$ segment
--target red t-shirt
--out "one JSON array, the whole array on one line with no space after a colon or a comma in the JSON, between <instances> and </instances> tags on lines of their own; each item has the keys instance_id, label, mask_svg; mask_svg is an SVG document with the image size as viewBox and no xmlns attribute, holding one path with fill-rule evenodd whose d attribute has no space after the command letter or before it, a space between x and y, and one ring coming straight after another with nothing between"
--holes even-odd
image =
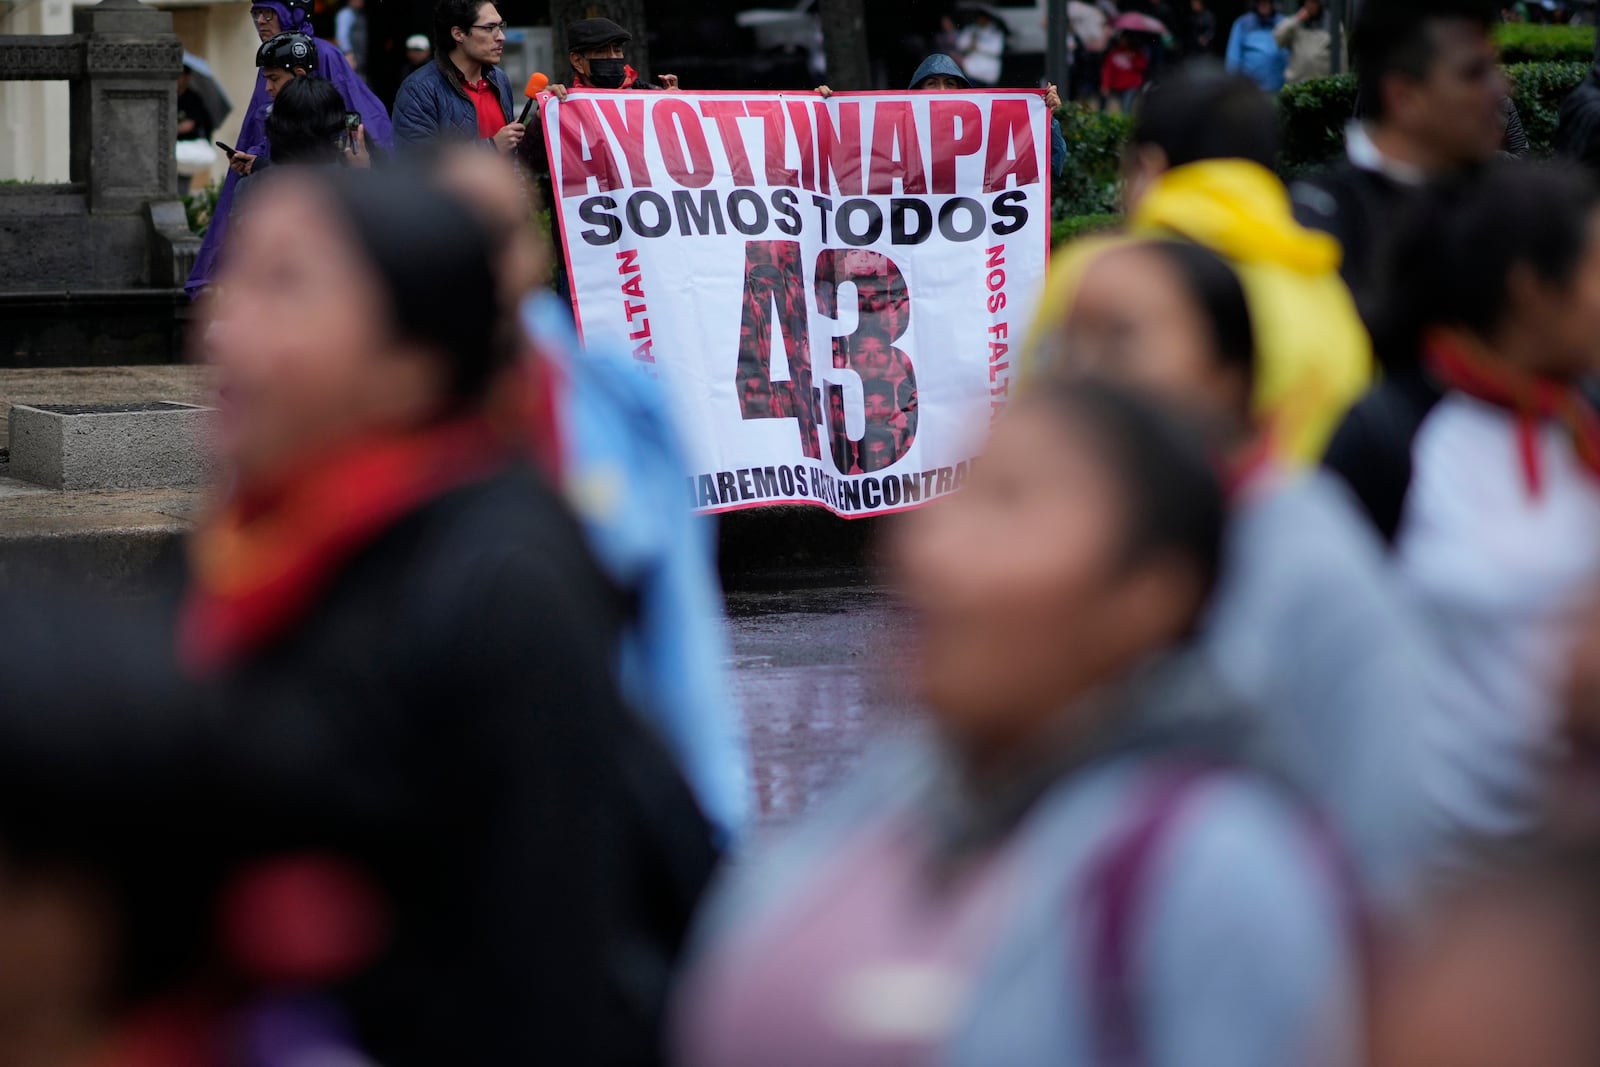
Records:
<instances>
[{"instance_id":1,"label":"red t-shirt","mask_svg":"<svg viewBox=\"0 0 1600 1067\"><path fill-rule=\"evenodd\" d=\"M466 92L473 103L477 115L479 135L485 139L491 139L508 121L503 111L499 95L493 82L486 77L482 77L477 84L463 82Z\"/></svg>"},{"instance_id":2,"label":"red t-shirt","mask_svg":"<svg viewBox=\"0 0 1600 1067\"><path fill-rule=\"evenodd\" d=\"M1108 92L1121 92L1138 89L1143 86L1149 62L1143 51L1124 45L1111 48L1104 60L1102 80L1102 90Z\"/></svg>"}]
</instances>

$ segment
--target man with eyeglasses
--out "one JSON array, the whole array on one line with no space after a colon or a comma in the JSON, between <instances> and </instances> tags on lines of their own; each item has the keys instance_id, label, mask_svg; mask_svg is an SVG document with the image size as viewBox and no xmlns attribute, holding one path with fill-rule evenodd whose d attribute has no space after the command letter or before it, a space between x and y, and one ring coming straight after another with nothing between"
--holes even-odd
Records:
<instances>
[{"instance_id":1,"label":"man with eyeglasses","mask_svg":"<svg viewBox=\"0 0 1600 1067\"><path fill-rule=\"evenodd\" d=\"M392 114L397 146L417 145L442 140L474 140L491 146L502 154L512 154L523 143L527 128L515 119L510 80L498 68L504 47L506 25L495 4L486 0L439 0L435 8L436 61L418 68L400 85Z\"/></svg>"}]
</instances>

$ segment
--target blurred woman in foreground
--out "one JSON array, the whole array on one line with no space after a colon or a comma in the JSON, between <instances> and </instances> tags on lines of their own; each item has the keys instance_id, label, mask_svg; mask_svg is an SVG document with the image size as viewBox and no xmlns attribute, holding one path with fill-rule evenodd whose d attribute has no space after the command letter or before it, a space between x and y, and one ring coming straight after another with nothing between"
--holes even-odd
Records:
<instances>
[{"instance_id":1,"label":"blurred woman in foreground","mask_svg":"<svg viewBox=\"0 0 1600 1067\"><path fill-rule=\"evenodd\" d=\"M659 1053L658 1020L680 934L712 860L708 830L664 753L627 711L607 679L621 605L595 571L575 523L484 412L491 385L514 358L493 268L496 245L469 209L405 174L301 169L262 189L239 233L207 344L223 400L219 446L232 480L227 500L195 530L175 632L192 700L142 716L90 700L54 707L29 698L0 709L0 764L28 766L47 753L53 781L94 820L111 810L145 828L139 877L196 905L189 921L206 923L224 885L242 871L269 871L228 894L227 925L189 973L232 974L227 990L321 990L357 1045L383 1064L651 1063ZM9 772L3 824L23 810ZM134 908L125 923L137 931L149 916Z\"/></svg>"},{"instance_id":2,"label":"blurred woman in foreground","mask_svg":"<svg viewBox=\"0 0 1600 1067\"><path fill-rule=\"evenodd\" d=\"M915 516L898 548L900 588L919 617L914 643L933 736L867 768L836 802L776 853L744 865L710 913L682 994L674 1032L678 1062L695 1066L936 1062L975 1064L1145 1063L1253 1067L1347 1062L1356 970L1342 891L1306 817L1273 787L1235 763L1241 724L1186 646L1215 583L1223 536L1224 497L1201 446L1139 400L1106 384L1047 382L1006 416L965 493Z\"/></svg>"}]
</instances>

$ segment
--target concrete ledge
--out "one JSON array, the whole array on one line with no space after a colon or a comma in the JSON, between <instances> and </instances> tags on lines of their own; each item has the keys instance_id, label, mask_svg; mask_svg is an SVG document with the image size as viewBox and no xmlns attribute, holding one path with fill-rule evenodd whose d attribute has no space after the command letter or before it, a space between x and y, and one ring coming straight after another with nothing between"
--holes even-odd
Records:
<instances>
[{"instance_id":1,"label":"concrete ledge","mask_svg":"<svg viewBox=\"0 0 1600 1067\"><path fill-rule=\"evenodd\" d=\"M170 364L181 359L190 313L189 301L182 288L129 290L108 288L66 291L17 291L0 293L0 368L31 368ZM10 236L19 244L49 246L51 238L37 232L38 226L30 220L27 229L8 234L4 217L0 217L0 248ZM92 286L94 281L80 278L78 285ZM60 241L80 239L62 235ZM141 227L148 225L141 219L134 220Z\"/></svg>"},{"instance_id":2,"label":"concrete ledge","mask_svg":"<svg viewBox=\"0 0 1600 1067\"><path fill-rule=\"evenodd\" d=\"M20 537L0 536L0 589L26 587L55 582L67 582L78 587L113 593L141 593L150 589L164 560L176 560L186 527L175 524L167 527L138 527Z\"/></svg>"},{"instance_id":3,"label":"concrete ledge","mask_svg":"<svg viewBox=\"0 0 1600 1067\"><path fill-rule=\"evenodd\" d=\"M206 483L212 471L210 439L215 413L209 409L173 401L140 404L78 405L14 404L9 414L10 476L52 489L79 490L197 487Z\"/></svg>"},{"instance_id":4,"label":"concrete ledge","mask_svg":"<svg viewBox=\"0 0 1600 1067\"><path fill-rule=\"evenodd\" d=\"M58 581L110 591L134 593L147 589L164 562L179 550L203 495L195 490L153 490L114 492L61 493L43 490L0 477L0 588L17 588Z\"/></svg>"}]
</instances>

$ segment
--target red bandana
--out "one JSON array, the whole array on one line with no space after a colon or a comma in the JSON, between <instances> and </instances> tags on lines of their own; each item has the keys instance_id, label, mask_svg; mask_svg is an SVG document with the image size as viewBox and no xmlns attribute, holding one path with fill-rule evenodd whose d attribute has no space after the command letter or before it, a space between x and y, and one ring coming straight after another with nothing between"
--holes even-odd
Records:
<instances>
[{"instance_id":1,"label":"red bandana","mask_svg":"<svg viewBox=\"0 0 1600 1067\"><path fill-rule=\"evenodd\" d=\"M300 619L343 565L406 514L453 489L490 474L510 462L515 447L484 417L469 417L422 432L360 443L280 481L275 489L234 500L199 526L189 543L193 580L181 609L178 634L179 655L187 671L201 675L218 670L266 644Z\"/></svg>"},{"instance_id":2,"label":"red bandana","mask_svg":"<svg viewBox=\"0 0 1600 1067\"><path fill-rule=\"evenodd\" d=\"M1543 487L1543 470L1536 432L1545 421L1561 424L1571 436L1578 459L1594 475L1600 478L1600 416L1585 396L1569 383L1534 375L1493 357L1473 341L1454 331L1434 330L1425 341L1426 367L1441 385L1507 410L1516 416L1519 457L1530 496L1539 497Z\"/></svg>"}]
</instances>

